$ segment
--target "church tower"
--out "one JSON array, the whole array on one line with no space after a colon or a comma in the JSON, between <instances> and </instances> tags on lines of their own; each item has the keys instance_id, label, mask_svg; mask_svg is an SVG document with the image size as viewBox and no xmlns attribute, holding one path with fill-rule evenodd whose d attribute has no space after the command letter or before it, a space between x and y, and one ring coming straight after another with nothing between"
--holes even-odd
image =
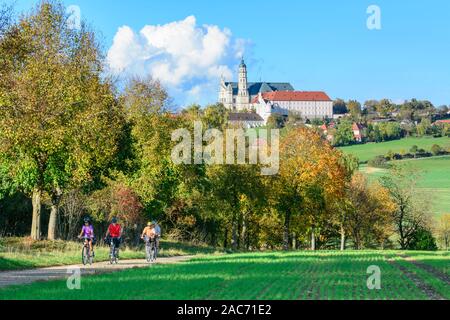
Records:
<instances>
[{"instance_id":1,"label":"church tower","mask_svg":"<svg viewBox=\"0 0 450 320\"><path fill-rule=\"evenodd\" d=\"M236 98L236 109L239 111L246 109L249 109L250 103L250 98L248 89L247 74L247 68L243 58L242 59L239 68L238 94Z\"/></svg>"}]
</instances>

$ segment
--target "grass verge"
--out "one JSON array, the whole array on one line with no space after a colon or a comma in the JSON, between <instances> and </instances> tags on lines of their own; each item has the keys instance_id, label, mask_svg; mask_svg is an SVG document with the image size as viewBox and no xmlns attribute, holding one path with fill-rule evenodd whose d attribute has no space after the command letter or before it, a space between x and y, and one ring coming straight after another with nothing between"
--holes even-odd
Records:
<instances>
[{"instance_id":1,"label":"grass verge","mask_svg":"<svg viewBox=\"0 0 450 320\"><path fill-rule=\"evenodd\" d=\"M149 268L128 270L115 273L82 277L81 290L67 290L66 280L40 283L25 286L0 289L0 299L76 299L87 300L110 299L132 299L145 300L160 299L164 300L211 299L288 300L416 300L428 299L426 295L407 277L401 271L386 260L387 255L396 255L398 252L372 251L350 251L346 252L327 251L323 252L276 252L235 254L216 256L200 256L188 262L171 265L155 265ZM368 267L376 265L381 269L381 290L370 290L367 285ZM427 281L437 288L445 289L445 285L427 274ZM436 259L441 259L448 263L449 257L435 252Z\"/></svg>"}]
</instances>

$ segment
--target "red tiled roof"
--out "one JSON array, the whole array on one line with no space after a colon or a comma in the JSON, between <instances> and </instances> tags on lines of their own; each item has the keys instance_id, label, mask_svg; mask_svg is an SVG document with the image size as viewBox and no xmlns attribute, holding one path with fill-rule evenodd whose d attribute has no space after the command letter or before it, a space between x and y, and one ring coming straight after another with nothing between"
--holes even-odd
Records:
<instances>
[{"instance_id":1,"label":"red tiled roof","mask_svg":"<svg viewBox=\"0 0 450 320\"><path fill-rule=\"evenodd\" d=\"M276 101L332 101L329 97L325 92L317 91L277 91L273 92L262 93L265 100Z\"/></svg>"},{"instance_id":2,"label":"red tiled roof","mask_svg":"<svg viewBox=\"0 0 450 320\"><path fill-rule=\"evenodd\" d=\"M436 123L450 123L450 119L446 119L448 120L437 120Z\"/></svg>"}]
</instances>

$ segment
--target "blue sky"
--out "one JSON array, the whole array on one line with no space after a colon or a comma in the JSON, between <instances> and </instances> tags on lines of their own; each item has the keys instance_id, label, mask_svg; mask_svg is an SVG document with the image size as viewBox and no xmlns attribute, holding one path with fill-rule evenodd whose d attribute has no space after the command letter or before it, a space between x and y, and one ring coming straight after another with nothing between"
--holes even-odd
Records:
<instances>
[{"instance_id":1,"label":"blue sky","mask_svg":"<svg viewBox=\"0 0 450 320\"><path fill-rule=\"evenodd\" d=\"M333 98L357 99L363 102L369 99L389 98L396 102L409 98L428 99L436 105L450 104L450 0L419 1L415 0L353 0L331 1L319 0L237 1L233 0L221 1L192 0L188 1L102 0L65 0L64 4L80 6L82 17L103 34L105 51L110 49L120 27L128 26L128 37L134 36L136 46L134 54L123 52L125 45L119 46L119 39L115 49L122 50L118 56L126 60L141 59L138 53L149 38L138 37L139 33L145 26L166 25L175 22L185 21L188 16L195 16L195 21L189 20L186 25L195 24L195 30L204 30L203 25L217 26L222 33L227 35L230 44L223 50L228 52L201 69L196 69L192 64L184 70L193 70L191 77L180 71L179 79L165 79L178 105L195 101L202 103L213 102L217 99L218 73L236 75L237 56L242 50L246 58L249 70L249 81L277 81L290 82L298 90L324 90ZM125 70L145 72L155 72L158 59L169 59L169 52L148 51L151 60L134 65L126 64ZM368 5L377 4L381 10L381 30L369 30L366 26ZM18 0L17 11L30 8L37 1L27 0ZM178 61L172 57L165 69L159 66L157 75L178 65ZM189 99L185 99L188 91L192 93ZM242 48L234 48L240 43ZM192 89L199 84L197 91ZM205 79L203 73L209 74Z\"/></svg>"}]
</instances>

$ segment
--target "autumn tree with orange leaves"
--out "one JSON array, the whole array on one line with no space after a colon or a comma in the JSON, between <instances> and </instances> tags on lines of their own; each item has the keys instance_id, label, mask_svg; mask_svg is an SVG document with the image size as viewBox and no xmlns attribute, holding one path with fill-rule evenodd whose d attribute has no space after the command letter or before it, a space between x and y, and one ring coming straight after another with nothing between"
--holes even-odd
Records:
<instances>
[{"instance_id":1,"label":"autumn tree with orange leaves","mask_svg":"<svg viewBox=\"0 0 450 320\"><path fill-rule=\"evenodd\" d=\"M311 249L315 250L315 245L317 230L326 217L332 204L344 195L344 188L347 170L341 160L342 154L334 148L317 133L307 128L298 128L291 131L282 139L280 147L280 170L278 176L273 177L273 188L272 195L274 203L278 211L284 218L283 246L285 250L289 250L289 239L291 218L301 214L311 227Z\"/></svg>"}]
</instances>

